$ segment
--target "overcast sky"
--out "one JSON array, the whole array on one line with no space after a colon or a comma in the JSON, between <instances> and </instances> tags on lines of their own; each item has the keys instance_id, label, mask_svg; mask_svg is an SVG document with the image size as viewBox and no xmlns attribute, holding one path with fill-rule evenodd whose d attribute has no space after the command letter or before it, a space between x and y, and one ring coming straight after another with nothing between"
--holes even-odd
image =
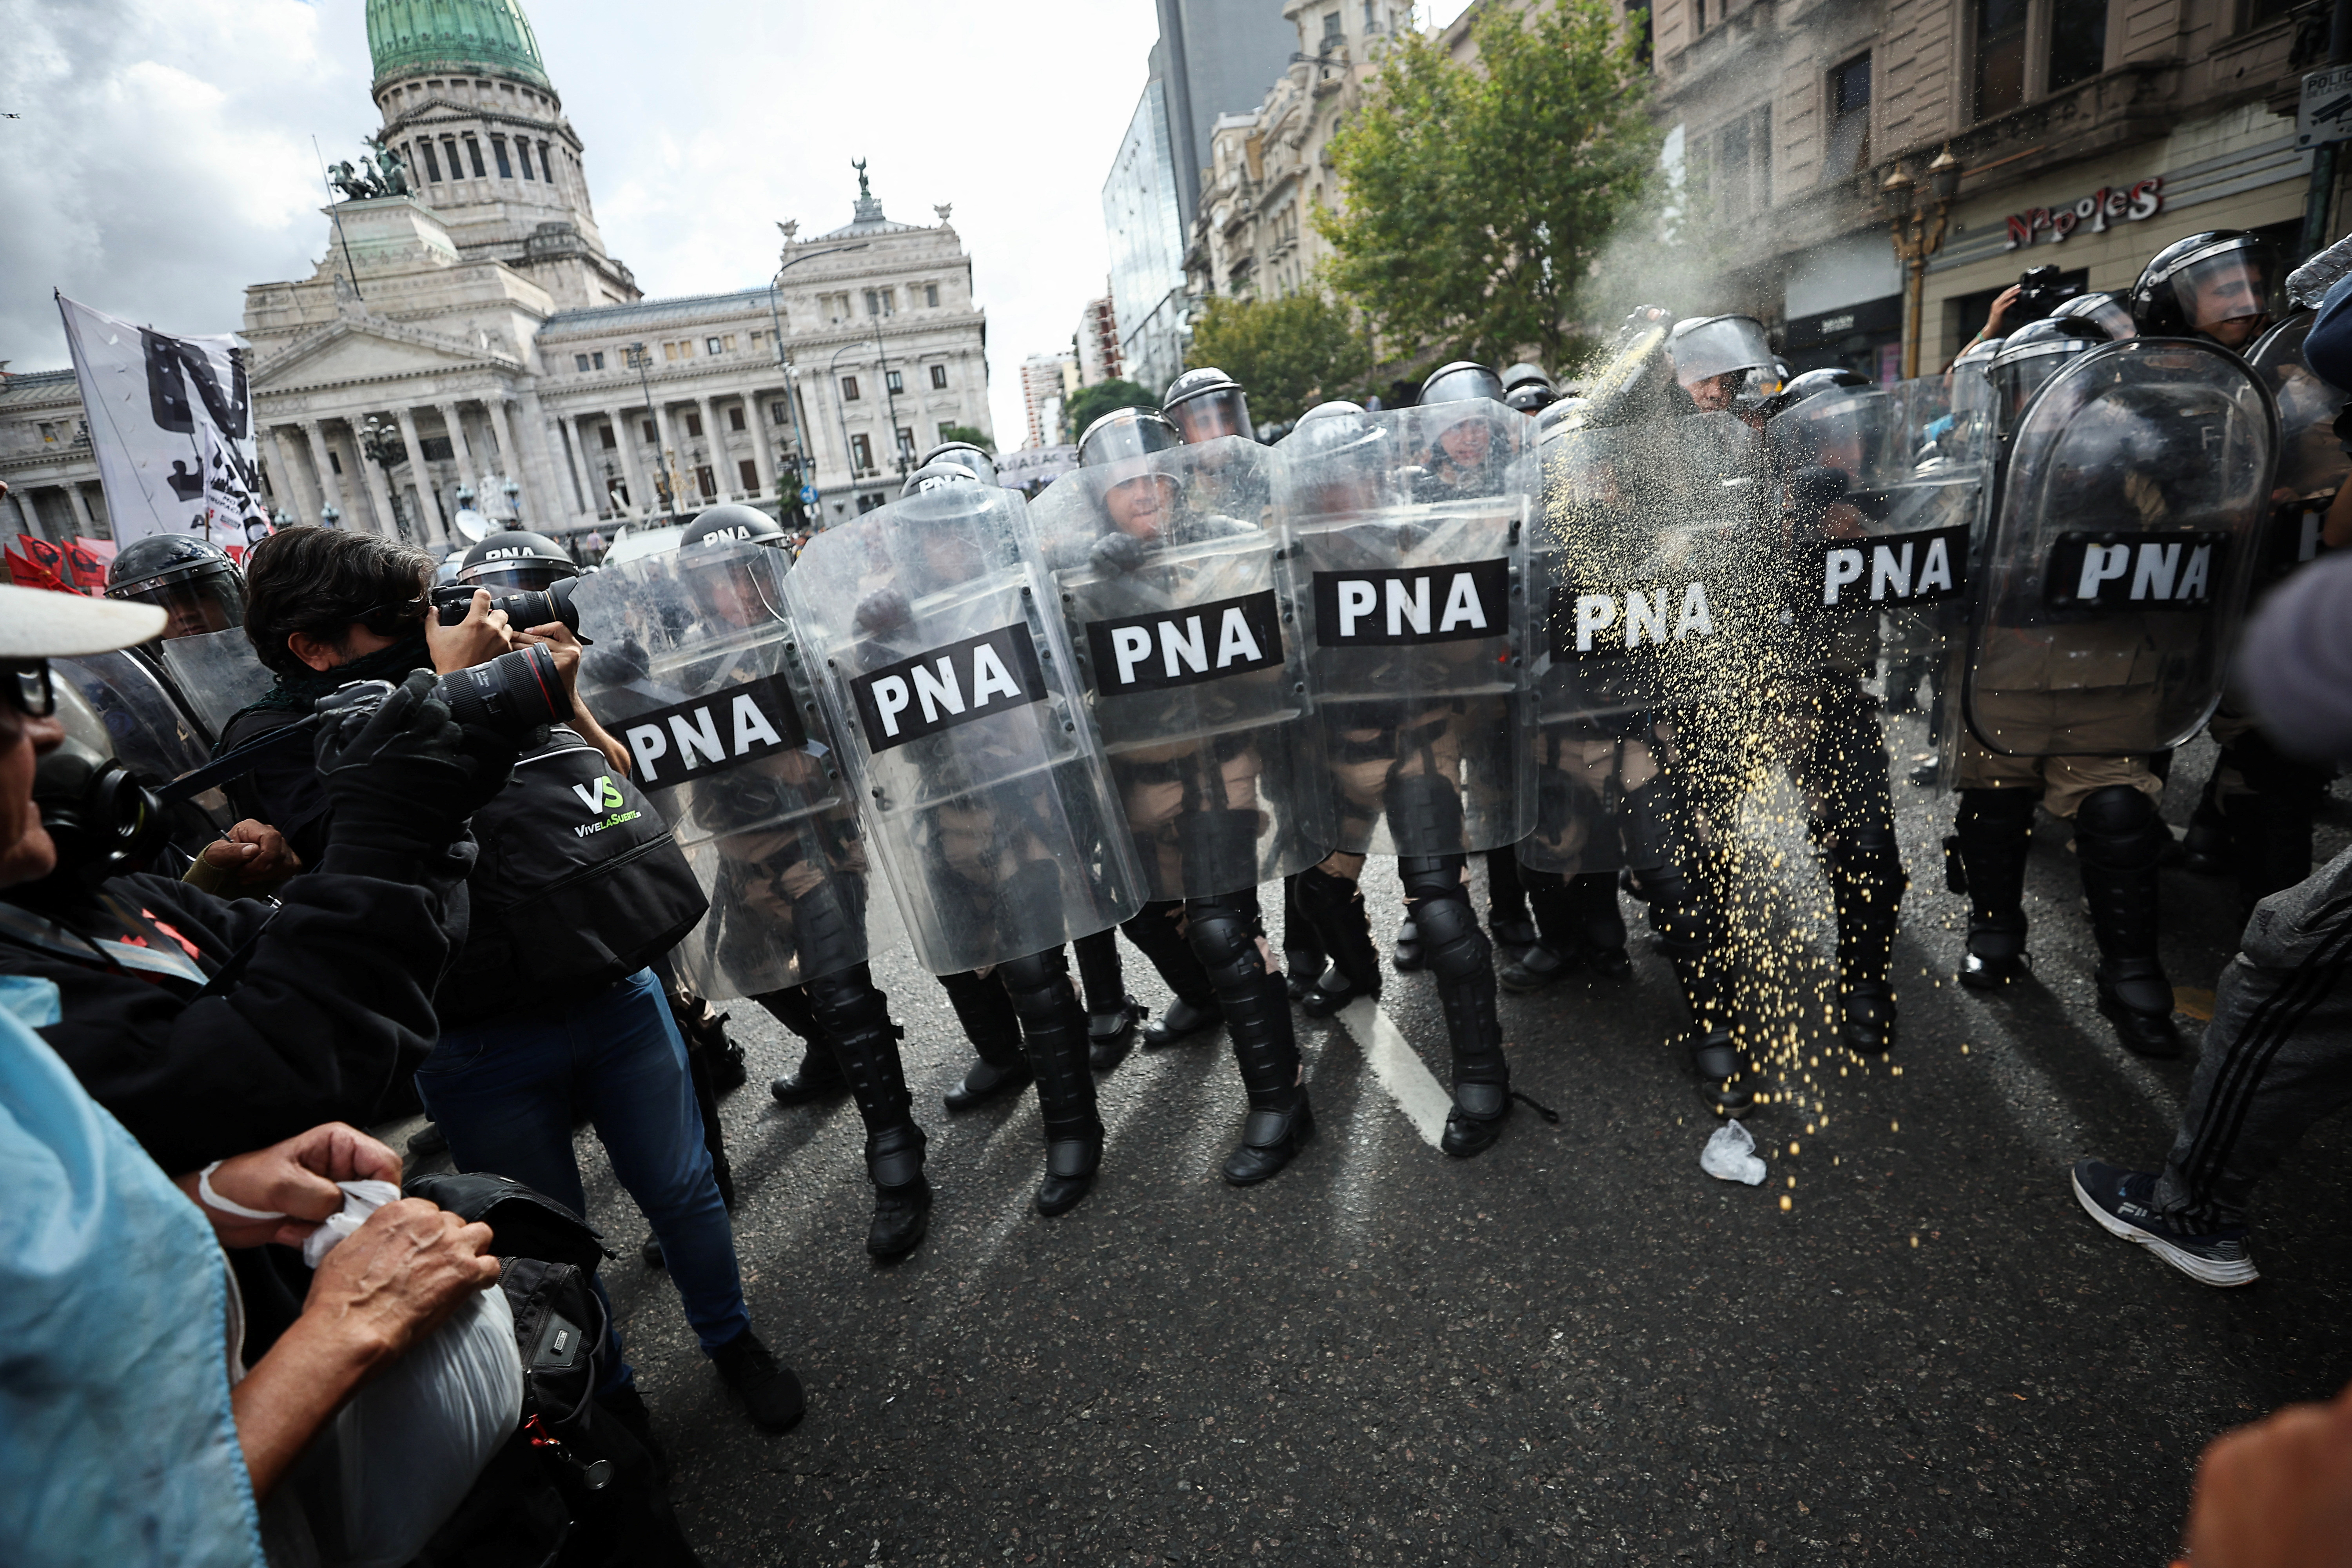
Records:
<instances>
[{"instance_id":1,"label":"overcast sky","mask_svg":"<svg viewBox=\"0 0 2352 1568\"><path fill-rule=\"evenodd\" d=\"M608 245L654 297L761 285L774 267L779 218L816 233L850 222L859 155L890 217L929 224L933 203L951 203L989 320L993 412L1000 438L1017 445L1023 426L1017 366L1026 353L1066 349L1083 304L1106 287L1099 188L1140 91L1156 28L1151 0L1029 0L993 8L929 0L751 5L740 0L524 0L550 73L582 138L598 218ZM0 0L0 111L22 117L0 120L0 356L19 372L68 363L50 289L166 331L236 331L246 284L310 276L329 234L313 134L331 161L360 156L359 138L376 125L361 0Z\"/></svg>"}]
</instances>

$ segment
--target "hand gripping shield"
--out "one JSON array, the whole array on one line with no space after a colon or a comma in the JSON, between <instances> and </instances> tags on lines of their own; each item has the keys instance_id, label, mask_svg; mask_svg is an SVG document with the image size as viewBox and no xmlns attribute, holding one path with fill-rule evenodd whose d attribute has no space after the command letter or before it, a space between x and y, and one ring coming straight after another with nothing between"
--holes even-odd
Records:
<instances>
[{"instance_id":1,"label":"hand gripping shield","mask_svg":"<svg viewBox=\"0 0 2352 1568\"><path fill-rule=\"evenodd\" d=\"M584 577L573 601L593 645L583 655L579 689L590 710L632 751L632 777L667 824L710 902L709 915L675 951L682 980L712 998L752 996L852 967L866 959L866 859L834 740L788 656L792 631L782 608L790 552L748 541L724 541L631 560ZM618 807L618 794L597 805Z\"/></svg>"},{"instance_id":2,"label":"hand gripping shield","mask_svg":"<svg viewBox=\"0 0 2352 1568\"><path fill-rule=\"evenodd\" d=\"M211 734L217 737L232 716L265 697L275 684L275 676L261 663L244 627L235 626L218 631L166 639L159 645L162 662L172 681Z\"/></svg>"},{"instance_id":3,"label":"hand gripping shield","mask_svg":"<svg viewBox=\"0 0 2352 1568\"><path fill-rule=\"evenodd\" d=\"M1628 801L1655 788L1662 772L1653 729L1660 713L1727 691L1753 650L1741 651L1740 629L1748 623L1759 467L1753 431L1727 413L1561 430L1546 445L1542 507L1532 530L1529 564L1533 737L1522 755L1522 793L1534 804L1534 830L1519 846L1519 859L1537 869L1575 875L1618 867Z\"/></svg>"},{"instance_id":4,"label":"hand gripping shield","mask_svg":"<svg viewBox=\"0 0 2352 1568\"><path fill-rule=\"evenodd\" d=\"M2193 340L2139 338L2084 353L2035 394L2020 416L1999 488L1969 640L1964 713L1972 736L1990 750L2004 755L2143 754L2183 744L2217 704L2247 602L2277 457L2279 418L2268 387L2236 355Z\"/></svg>"},{"instance_id":5,"label":"hand gripping shield","mask_svg":"<svg viewBox=\"0 0 2352 1568\"><path fill-rule=\"evenodd\" d=\"M2256 570L2256 592L2318 555L2325 518L2352 464L2334 426L2351 395L2320 378L2307 364L2302 347L2316 316L2313 310L2298 310L2264 334L2247 353L2247 360L2273 394L2279 414L2281 429L2278 467L2272 490L2292 494L2275 500Z\"/></svg>"},{"instance_id":6,"label":"hand gripping shield","mask_svg":"<svg viewBox=\"0 0 2352 1568\"><path fill-rule=\"evenodd\" d=\"M1231 437L1078 469L1057 479L1031 510L1151 900L1218 896L1297 872L1323 858L1333 846L1327 773L1308 705L1299 602L1286 539L1266 508L1265 447Z\"/></svg>"},{"instance_id":7,"label":"hand gripping shield","mask_svg":"<svg viewBox=\"0 0 2352 1568\"><path fill-rule=\"evenodd\" d=\"M1276 452L1276 503L1293 546L1306 626L1308 687L1328 771L1339 851L1430 858L1515 844L1533 826L1532 804L1521 791L1527 621L1525 556L1534 471L1528 421L1498 403L1472 399L1372 414L1346 410L1306 419Z\"/></svg>"},{"instance_id":8,"label":"hand gripping shield","mask_svg":"<svg viewBox=\"0 0 2352 1568\"><path fill-rule=\"evenodd\" d=\"M1024 500L1013 490L952 484L913 495L820 534L804 551L785 588L800 647L837 736L874 854L889 877L919 961L935 973L955 973L1047 950L1129 919L1143 902L1145 888Z\"/></svg>"}]
</instances>

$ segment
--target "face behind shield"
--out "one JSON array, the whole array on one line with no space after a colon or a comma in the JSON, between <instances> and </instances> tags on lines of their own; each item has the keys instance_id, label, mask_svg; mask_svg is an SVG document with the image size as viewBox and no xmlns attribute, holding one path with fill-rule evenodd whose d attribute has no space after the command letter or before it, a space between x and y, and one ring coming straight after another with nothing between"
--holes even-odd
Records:
<instances>
[{"instance_id":1,"label":"face behind shield","mask_svg":"<svg viewBox=\"0 0 2352 1568\"><path fill-rule=\"evenodd\" d=\"M2241 249L2191 263L2176 271L2168 281L2183 317L2191 330L2231 348L2243 347L2268 321L2266 264L2257 253Z\"/></svg>"},{"instance_id":2,"label":"face behind shield","mask_svg":"<svg viewBox=\"0 0 2352 1568\"><path fill-rule=\"evenodd\" d=\"M1729 409L1741 395L1749 372L1771 367L1775 363L1762 324L1746 316L1725 315L1679 322L1669 334L1667 346L1677 381L1703 413Z\"/></svg>"}]
</instances>

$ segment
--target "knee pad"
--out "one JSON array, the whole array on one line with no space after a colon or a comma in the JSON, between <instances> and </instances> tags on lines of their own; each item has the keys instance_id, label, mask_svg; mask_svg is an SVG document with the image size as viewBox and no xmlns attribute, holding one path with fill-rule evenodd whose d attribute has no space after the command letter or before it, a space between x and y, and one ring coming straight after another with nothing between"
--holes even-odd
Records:
<instances>
[{"instance_id":1,"label":"knee pad","mask_svg":"<svg viewBox=\"0 0 2352 1568\"><path fill-rule=\"evenodd\" d=\"M1384 806L1393 837L1402 842L1433 844L1459 844L1464 836L1464 814L1460 792L1451 781L1434 773L1391 777L1384 791Z\"/></svg>"},{"instance_id":2,"label":"knee pad","mask_svg":"<svg viewBox=\"0 0 2352 1568\"><path fill-rule=\"evenodd\" d=\"M2155 802L2138 789L2126 785L2111 785L2089 792L2078 807L2075 819L2077 856L2084 865L2112 870L2150 869L2158 862L2168 836Z\"/></svg>"},{"instance_id":3,"label":"knee pad","mask_svg":"<svg viewBox=\"0 0 2352 1568\"><path fill-rule=\"evenodd\" d=\"M1454 898L1467 903L1468 892L1462 873L1465 858L1459 855L1431 857L1399 858L1398 868L1404 897L1409 904L1418 900Z\"/></svg>"},{"instance_id":4,"label":"knee pad","mask_svg":"<svg viewBox=\"0 0 2352 1568\"><path fill-rule=\"evenodd\" d=\"M816 977L805 983L811 1006L818 1021L837 1040L868 1028L889 1028L887 997L873 984L868 966L861 963L850 969Z\"/></svg>"},{"instance_id":5,"label":"knee pad","mask_svg":"<svg viewBox=\"0 0 2352 1568\"><path fill-rule=\"evenodd\" d=\"M1013 999L1016 1010L1024 1020L1051 1010L1057 989L1068 989L1067 960L1063 948L1056 947L1045 952L1005 961L997 965L994 972Z\"/></svg>"},{"instance_id":6,"label":"knee pad","mask_svg":"<svg viewBox=\"0 0 2352 1568\"><path fill-rule=\"evenodd\" d=\"M1222 994L1263 973L1264 965L1258 952L1253 922L1240 910L1212 900L1187 904L1188 934L1191 946Z\"/></svg>"},{"instance_id":7,"label":"knee pad","mask_svg":"<svg viewBox=\"0 0 2352 1568\"><path fill-rule=\"evenodd\" d=\"M1413 917L1423 948L1426 964L1441 984L1473 980L1487 968L1491 958L1491 944L1479 926L1466 896L1425 898L1413 907Z\"/></svg>"}]
</instances>

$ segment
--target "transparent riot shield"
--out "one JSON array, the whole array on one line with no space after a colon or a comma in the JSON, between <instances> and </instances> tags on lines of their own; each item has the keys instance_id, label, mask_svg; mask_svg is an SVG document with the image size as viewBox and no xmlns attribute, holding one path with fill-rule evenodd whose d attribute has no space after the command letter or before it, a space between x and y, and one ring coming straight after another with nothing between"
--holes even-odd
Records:
<instances>
[{"instance_id":1,"label":"transparent riot shield","mask_svg":"<svg viewBox=\"0 0 2352 1568\"><path fill-rule=\"evenodd\" d=\"M1226 437L1065 474L1031 509L1151 900L1174 900L1227 893L1306 869L1330 852L1333 833L1320 734L1311 722L1297 588L1281 529L1269 512L1265 448L1240 437Z\"/></svg>"},{"instance_id":2,"label":"transparent riot shield","mask_svg":"<svg viewBox=\"0 0 2352 1568\"><path fill-rule=\"evenodd\" d=\"M1527 624L1525 556L1535 474L1527 421L1500 404L1472 400L1370 414L1349 413L1307 421L1276 451L1276 503L1294 546L1306 624L1308 683L1331 782L1338 850L1420 858L1472 852L1515 843L1533 826L1532 805L1521 789Z\"/></svg>"},{"instance_id":3,"label":"transparent riot shield","mask_svg":"<svg viewBox=\"0 0 2352 1568\"><path fill-rule=\"evenodd\" d=\"M2273 511L2257 568L2257 590L2318 555L2324 520L2352 464L2334 426L2351 395L2319 378L2309 367L2303 354L2303 343L2315 318L2311 310L2296 311L2264 334L2245 356L2258 376L2270 387L2278 408L2281 427L2278 467L2273 488Z\"/></svg>"},{"instance_id":4,"label":"transparent riot shield","mask_svg":"<svg viewBox=\"0 0 2352 1568\"><path fill-rule=\"evenodd\" d=\"M740 541L637 558L584 577L575 598L583 633L594 640L583 655L579 689L591 712L632 751L632 777L668 825L710 901L709 915L675 951L680 975L698 993L716 998L756 996L866 962L866 860L831 734L787 654L792 633L783 610L783 581L793 563L789 552Z\"/></svg>"},{"instance_id":5,"label":"transparent riot shield","mask_svg":"<svg viewBox=\"0 0 2352 1568\"><path fill-rule=\"evenodd\" d=\"M242 626L191 637L164 639L159 646L163 664L183 697L215 739L235 713L264 698L275 683L275 677L260 661Z\"/></svg>"},{"instance_id":6,"label":"transparent riot shield","mask_svg":"<svg viewBox=\"0 0 2352 1568\"><path fill-rule=\"evenodd\" d=\"M210 742L173 699L153 667L135 648L50 661L56 674L72 685L103 723L115 757L151 785L163 784L211 761ZM216 786L172 809L173 842L191 855L235 823L235 814L224 793Z\"/></svg>"},{"instance_id":7,"label":"transparent riot shield","mask_svg":"<svg viewBox=\"0 0 2352 1568\"><path fill-rule=\"evenodd\" d=\"M835 730L875 856L888 875L920 963L936 973L953 973L1047 950L1129 919L1144 901L1146 881L1136 858L1024 502L1015 491L952 484L917 493L817 535L785 584L798 645Z\"/></svg>"},{"instance_id":8,"label":"transparent riot shield","mask_svg":"<svg viewBox=\"0 0 2352 1568\"><path fill-rule=\"evenodd\" d=\"M2084 353L2032 396L2018 421L1986 547L1964 689L1968 730L1987 749L2004 755L2143 754L2182 744L2217 703L2247 601L2277 456L2279 420L2269 389L2243 362L2225 351L2191 340L2137 339Z\"/></svg>"},{"instance_id":9,"label":"transparent riot shield","mask_svg":"<svg viewBox=\"0 0 2352 1568\"><path fill-rule=\"evenodd\" d=\"M1534 829L1519 847L1519 859L1533 868L1571 876L1618 866L1627 805L1654 795L1663 767L1657 718L1693 702L1719 700L1734 691L1757 656L1761 625L1754 592L1761 468L1752 431L1728 414L1715 414L1564 430L1546 444L1542 508L1531 531L1528 573L1533 738L1522 754L1522 794L1533 805Z\"/></svg>"}]
</instances>

